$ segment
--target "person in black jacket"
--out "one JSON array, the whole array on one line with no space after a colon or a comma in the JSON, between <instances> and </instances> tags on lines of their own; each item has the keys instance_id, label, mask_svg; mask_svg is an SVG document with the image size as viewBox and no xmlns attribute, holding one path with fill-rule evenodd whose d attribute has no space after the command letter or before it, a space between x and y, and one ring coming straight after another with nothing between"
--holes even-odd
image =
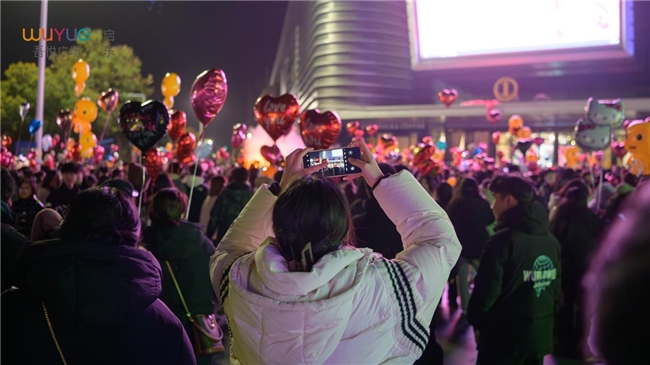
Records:
<instances>
[{"instance_id":1,"label":"person in black jacket","mask_svg":"<svg viewBox=\"0 0 650 365\"><path fill-rule=\"evenodd\" d=\"M229 179L230 182L218 197L210 213L210 220L206 232L207 237L213 237L215 233L218 235L214 243L219 243L225 235L228 229L248 202L254 193L248 181L249 173L245 168L240 167L233 170Z\"/></svg>"},{"instance_id":2,"label":"person in black jacket","mask_svg":"<svg viewBox=\"0 0 650 365\"><path fill-rule=\"evenodd\" d=\"M549 232L549 222L543 207L535 201L534 189L527 181L515 176L498 176L490 184L489 189L494 197L492 209L497 220L496 232L488 241L482 256L468 310L468 322L475 327L478 349L477 365L542 364L544 355L552 352L554 316L560 293L561 270L559 241Z\"/></svg>"},{"instance_id":3,"label":"person in black jacket","mask_svg":"<svg viewBox=\"0 0 650 365\"><path fill-rule=\"evenodd\" d=\"M158 298L161 292L161 266L152 254L136 246L140 239L140 223L137 210L130 198L115 188L97 187L81 193L72 200L58 232L60 239L33 243L23 251L16 265L16 290L2 295L2 363L27 365L48 364L140 365L144 364L185 365L196 364L191 344L180 321Z\"/></svg>"},{"instance_id":4,"label":"person in black jacket","mask_svg":"<svg viewBox=\"0 0 650 365\"><path fill-rule=\"evenodd\" d=\"M366 192L369 198L363 200L361 204L363 213L353 216L354 228L354 233L357 247L368 247L381 254L388 259L394 259L397 253L403 251L403 246L402 239L395 225L388 217L372 194L369 187L365 183ZM390 175L396 173L393 167L387 164L380 162L379 167L384 175Z\"/></svg>"},{"instance_id":5,"label":"person in black jacket","mask_svg":"<svg viewBox=\"0 0 650 365\"><path fill-rule=\"evenodd\" d=\"M469 266L478 267L481 255L489 236L487 228L495 219L488 203L480 194L477 182L473 178L467 177L461 180L453 192L453 196L446 209L462 246L462 251L457 265L458 269L456 281L461 302L461 308L463 312L457 326L460 332L467 329L466 314L470 296L468 280Z\"/></svg>"},{"instance_id":6,"label":"person in black jacket","mask_svg":"<svg viewBox=\"0 0 650 365\"><path fill-rule=\"evenodd\" d=\"M61 166L62 182L61 186L55 190L51 192L47 199L46 207L54 209L62 215L64 215L65 211L72 200L81 190L79 186L76 185L77 176L79 169L78 165L74 163L66 163Z\"/></svg>"},{"instance_id":7,"label":"person in black jacket","mask_svg":"<svg viewBox=\"0 0 650 365\"><path fill-rule=\"evenodd\" d=\"M602 228L602 222L587 205L588 195L588 188L584 185L582 188L574 187L568 190L558 207L554 218L551 222L551 231L561 244L562 281L562 305L559 309L556 324L557 347L553 353L558 356L578 360L584 360L581 345L585 325L582 314L584 308L583 295L581 288L581 279L586 271Z\"/></svg>"},{"instance_id":8,"label":"person in black jacket","mask_svg":"<svg viewBox=\"0 0 650 365\"><path fill-rule=\"evenodd\" d=\"M213 291L209 274L209 258L215 251L215 245L205 236L201 225L180 219L185 214L187 206L187 196L175 188L165 188L156 193L153 197L149 209L149 217L152 223L150 227L145 228L143 240L147 249L153 253L163 269L162 292L160 298L180 320L185 327L188 334L192 333L191 325L189 321L175 285L169 273L168 262L173 271L190 313L194 315L201 314L208 316L214 313ZM197 364L211 364L211 357L202 357L197 359Z\"/></svg>"}]
</instances>

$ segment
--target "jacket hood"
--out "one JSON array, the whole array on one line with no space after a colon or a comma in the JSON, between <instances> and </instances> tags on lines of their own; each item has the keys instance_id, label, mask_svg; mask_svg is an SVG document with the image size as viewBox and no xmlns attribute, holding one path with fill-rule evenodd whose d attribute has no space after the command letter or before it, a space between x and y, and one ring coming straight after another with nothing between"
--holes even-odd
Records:
<instances>
[{"instance_id":1,"label":"jacket hood","mask_svg":"<svg viewBox=\"0 0 650 365\"><path fill-rule=\"evenodd\" d=\"M533 235L541 235L549 233L549 220L546 212L542 206L537 202L534 201L530 203L521 203L503 213L496 227L496 230L507 228L524 232L525 233Z\"/></svg>"},{"instance_id":2,"label":"jacket hood","mask_svg":"<svg viewBox=\"0 0 650 365\"><path fill-rule=\"evenodd\" d=\"M233 313L228 313L238 324L243 333L241 340L247 343L245 348L259 348L258 360L267 363L292 363L311 364L324 363L333 352L343 336L346 326L341 324L348 322L354 310L353 301L373 253L369 250L344 247L321 258L310 272L290 272L287 263L271 240L267 240L252 257L239 260L233 265L230 296L234 308L256 308L256 310L237 310ZM281 353L283 359L275 358Z\"/></svg>"},{"instance_id":3,"label":"jacket hood","mask_svg":"<svg viewBox=\"0 0 650 365\"><path fill-rule=\"evenodd\" d=\"M167 260L182 259L192 255L201 249L202 245L190 245L189 242L203 242L205 235L200 224L193 223L186 221L181 221L180 225L176 226L169 224L163 224L154 222L153 225L145 228L143 238L147 245L147 249L153 253L157 257Z\"/></svg>"},{"instance_id":4,"label":"jacket hood","mask_svg":"<svg viewBox=\"0 0 650 365\"><path fill-rule=\"evenodd\" d=\"M161 269L155 257L149 252L135 247L98 245L86 242L64 242L57 239L31 244L19 261L19 287L26 287L37 299L45 302L52 311L71 322L86 325L117 325L125 323L134 316L141 315L141 311L153 303L161 294Z\"/></svg>"}]
</instances>

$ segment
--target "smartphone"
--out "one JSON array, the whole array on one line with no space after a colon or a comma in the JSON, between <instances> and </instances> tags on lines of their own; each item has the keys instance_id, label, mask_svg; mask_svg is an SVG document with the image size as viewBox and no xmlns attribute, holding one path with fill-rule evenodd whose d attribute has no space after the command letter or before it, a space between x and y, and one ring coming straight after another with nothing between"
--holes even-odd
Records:
<instances>
[{"instance_id":1,"label":"smartphone","mask_svg":"<svg viewBox=\"0 0 650 365\"><path fill-rule=\"evenodd\" d=\"M327 168L323 169L316 173L322 176L332 177L335 176L342 176L361 172L359 168L347 162L349 158L361 159L361 152L359 147L349 147L341 148L326 150L312 151L303 157L303 165L305 168L320 164L327 159L328 164Z\"/></svg>"}]
</instances>

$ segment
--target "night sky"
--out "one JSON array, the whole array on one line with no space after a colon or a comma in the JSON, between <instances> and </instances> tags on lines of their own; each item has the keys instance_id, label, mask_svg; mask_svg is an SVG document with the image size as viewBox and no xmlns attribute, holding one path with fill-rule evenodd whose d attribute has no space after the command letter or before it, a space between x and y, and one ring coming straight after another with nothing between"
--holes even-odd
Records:
<instances>
[{"instance_id":1,"label":"night sky","mask_svg":"<svg viewBox=\"0 0 650 365\"><path fill-rule=\"evenodd\" d=\"M241 122L251 125L253 102L268 82L276 51L288 2L272 1L257 2L241 1L166 2L138 1L100 2L76 2L49 1L48 28L94 28L111 29L115 31L115 44L128 44L143 63L142 73L153 75L155 91L153 98L161 100L160 82L166 72L176 72L182 78L182 91L175 99L175 109L184 110L188 116L188 123L198 128L198 121L194 116L189 100L190 88L196 76L206 69L221 68L226 72L229 90L226 104L221 112L208 127L206 136L214 139L217 146L229 144L232 125ZM38 28L40 19L40 2L13 2L1 1L1 64L3 72L11 63L19 61L38 62L33 53L33 44L22 41L22 28Z\"/></svg>"}]
</instances>

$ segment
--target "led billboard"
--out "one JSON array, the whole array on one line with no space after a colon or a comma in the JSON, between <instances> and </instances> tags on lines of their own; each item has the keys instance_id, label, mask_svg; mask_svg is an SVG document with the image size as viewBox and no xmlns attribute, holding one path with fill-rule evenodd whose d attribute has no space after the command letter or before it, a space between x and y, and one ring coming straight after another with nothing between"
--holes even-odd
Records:
<instances>
[{"instance_id":1,"label":"led billboard","mask_svg":"<svg viewBox=\"0 0 650 365\"><path fill-rule=\"evenodd\" d=\"M540 63L628 57L633 53L630 41L626 37L631 30L631 21L626 22L631 16L633 4L614 0L489 0L409 0L408 4L413 66L417 69L443 69Z\"/></svg>"}]
</instances>

